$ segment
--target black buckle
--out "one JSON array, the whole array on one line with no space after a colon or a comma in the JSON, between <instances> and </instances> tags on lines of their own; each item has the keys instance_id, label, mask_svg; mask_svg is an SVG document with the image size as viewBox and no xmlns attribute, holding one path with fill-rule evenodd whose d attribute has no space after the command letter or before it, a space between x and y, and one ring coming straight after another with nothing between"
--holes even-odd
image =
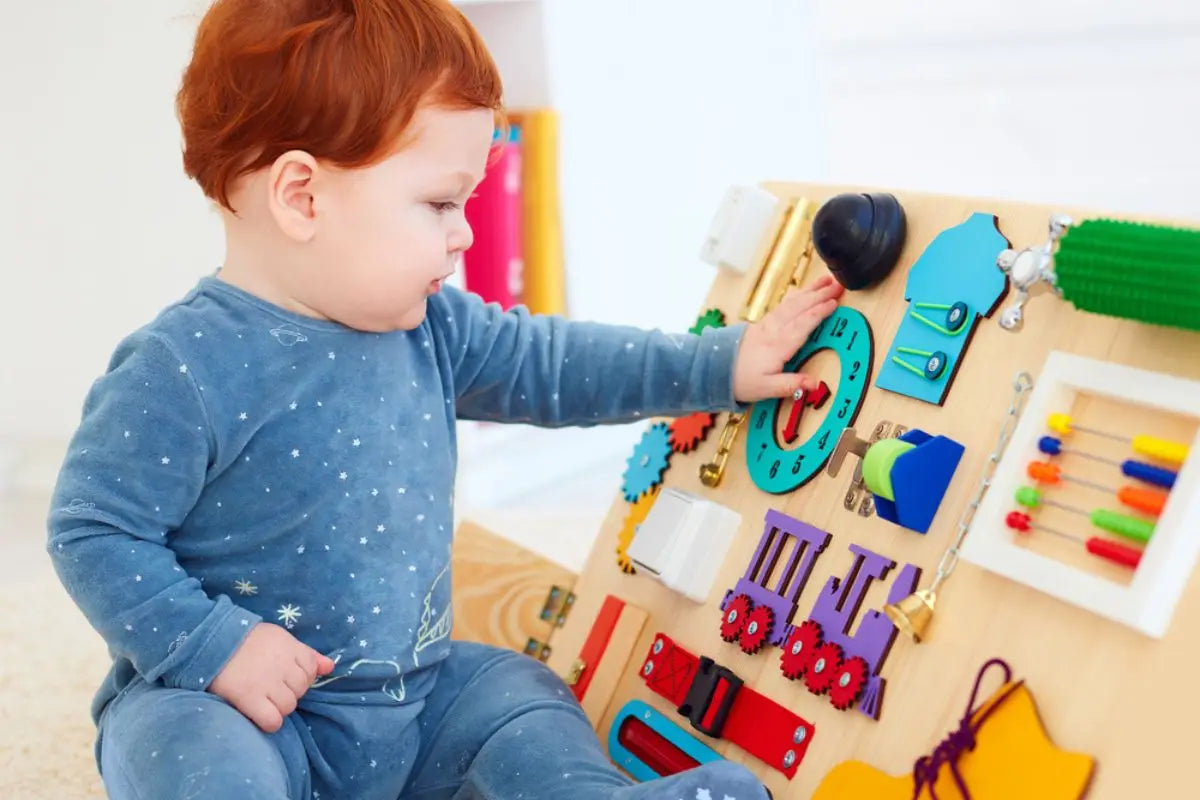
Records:
<instances>
[{"instance_id":1,"label":"black buckle","mask_svg":"<svg viewBox=\"0 0 1200 800\"><path fill-rule=\"evenodd\" d=\"M717 664L708 656L700 656L697 671L689 688L684 701L677 709L679 713L688 718L695 729L714 738L720 738L726 719L736 697L743 684L743 680L727 668ZM721 700L710 725L706 727L702 722L708 713L720 679L725 679L728 687Z\"/></svg>"}]
</instances>

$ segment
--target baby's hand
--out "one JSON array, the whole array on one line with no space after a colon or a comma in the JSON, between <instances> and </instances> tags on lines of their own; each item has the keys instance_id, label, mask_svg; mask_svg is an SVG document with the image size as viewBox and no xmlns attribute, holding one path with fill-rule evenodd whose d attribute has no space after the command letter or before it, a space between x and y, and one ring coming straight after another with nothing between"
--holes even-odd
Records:
<instances>
[{"instance_id":1,"label":"baby's hand","mask_svg":"<svg viewBox=\"0 0 1200 800\"><path fill-rule=\"evenodd\" d=\"M816 389L817 382L806 374L784 372L783 367L804 343L817 325L834 311L845 288L829 276L824 276L803 290L791 289L775 307L758 321L749 325L743 337L734 370L734 392L737 402L750 403L765 399L791 396L798 390Z\"/></svg>"},{"instance_id":2,"label":"baby's hand","mask_svg":"<svg viewBox=\"0 0 1200 800\"><path fill-rule=\"evenodd\" d=\"M293 711L316 677L332 672L335 666L332 660L299 641L284 629L274 624L261 622L252 629L226 665L211 683L209 690L227 701L265 732L272 733L282 728L283 718Z\"/></svg>"}]
</instances>

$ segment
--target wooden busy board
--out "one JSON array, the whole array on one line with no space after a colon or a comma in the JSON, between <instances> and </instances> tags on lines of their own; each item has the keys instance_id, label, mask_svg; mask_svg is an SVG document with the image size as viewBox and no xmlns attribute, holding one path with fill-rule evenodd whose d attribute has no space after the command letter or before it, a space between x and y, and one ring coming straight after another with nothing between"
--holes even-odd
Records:
<instances>
[{"instance_id":1,"label":"wooden busy board","mask_svg":"<svg viewBox=\"0 0 1200 800\"><path fill-rule=\"evenodd\" d=\"M881 419L949 437L966 448L932 525L925 535L844 509L843 500L857 460L851 456L835 478L823 472L794 492L774 495L756 488L746 468L746 427L738 434L721 486L707 489L698 478L699 466L713 457L725 414L693 453L673 454L662 484L711 499L738 511L743 519L704 604L693 602L645 574L625 575L615 563L616 537L631 506L618 492L579 581L574 610L555 638L549 665L566 677L606 596L613 595L650 614L597 728L605 742L615 713L630 699L641 699L730 760L743 763L761 777L777 798L808 798L832 766L856 758L890 774L905 774L959 724L980 667L991 657L1003 657L1030 689L1049 737L1064 750L1090 754L1097 761L1088 797L1100 799L1185 795L1194 781L1192 728L1200 707L1200 575L1189 576L1164 636L1155 637L962 560L940 593L931 627L921 644L898 635L880 671L888 686L878 721L854 710L840 711L780 673L780 649L769 644L753 656L719 637L722 596L742 577L763 533L764 515L773 508L833 535L798 600L798 623L831 576L844 576L851 564L851 542L887 556L898 564L885 581L873 581L861 609L881 609L899 566L910 562L923 570L918 586L927 587L977 486L1013 395L1013 376L1024 370L1038 383L1051 350L1190 379L1200 379L1200 335L1085 313L1043 291L1030 300L1021 332L1004 331L997 322L1008 295L991 318L981 319L942 407L875 387L893 335L909 310L904 297L907 270L939 233L980 212L995 215L1000 233L1017 249L1045 241L1051 213L1068 213L1077 220L1108 215L1090 210L892 191L906 210L908 233L899 263L883 283L868 290L845 293L842 303L865 314L874 339L872 378L854 425L864 439ZM701 736L636 674L657 632L731 669L751 687L810 721L817 731L792 780L728 742ZM1165 413L1085 395L1061 410L1097 428L1153 434L1191 443L1197 438L1196 416ZM735 322L756 276L720 269L703 308L717 307ZM1128 583L1130 574L1051 536L1034 536L1028 542L1084 570ZM780 197L806 197L818 203L841 192L871 191L863 187L779 183L763 186ZM1116 486L1123 480L1105 465L1063 460L1063 469ZM1092 508L1106 503L1073 487L1047 490L1047 495ZM1058 529L1087 534L1088 522L1065 513L1037 517ZM837 363L825 352L810 361L805 369L835 384ZM1117 455L1110 442L1076 436L1071 444ZM827 271L816 258L805 275L806 284ZM818 425L822 412L809 412L803 424Z\"/></svg>"}]
</instances>

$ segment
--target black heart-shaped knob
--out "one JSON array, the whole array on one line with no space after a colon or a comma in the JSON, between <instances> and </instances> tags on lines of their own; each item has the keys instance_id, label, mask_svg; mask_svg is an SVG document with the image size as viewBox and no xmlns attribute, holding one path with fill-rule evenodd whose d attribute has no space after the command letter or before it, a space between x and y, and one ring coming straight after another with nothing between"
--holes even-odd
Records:
<instances>
[{"instance_id":1,"label":"black heart-shaped knob","mask_svg":"<svg viewBox=\"0 0 1200 800\"><path fill-rule=\"evenodd\" d=\"M835 278L849 291L868 288L883 280L896 265L906 237L906 216L898 200L889 193L847 193L834 196L823 204L813 219L812 234L815 248Z\"/></svg>"}]
</instances>

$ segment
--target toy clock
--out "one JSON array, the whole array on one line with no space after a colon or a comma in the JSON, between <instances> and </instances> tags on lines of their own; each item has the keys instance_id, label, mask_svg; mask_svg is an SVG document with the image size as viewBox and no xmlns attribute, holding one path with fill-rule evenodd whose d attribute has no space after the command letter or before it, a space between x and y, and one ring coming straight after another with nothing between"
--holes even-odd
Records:
<instances>
[{"instance_id":1,"label":"toy clock","mask_svg":"<svg viewBox=\"0 0 1200 800\"><path fill-rule=\"evenodd\" d=\"M799 393L796 397L758 401L750 410L746 452L748 470L755 484L767 493L780 494L795 490L806 483L820 471L836 447L841 431L854 423L869 383L873 359L873 344L870 326L864 315L855 309L840 306L816 328L802 347L785 366L786 371L799 372L814 355L824 350L831 350L839 359L840 369L835 390L822 380L817 389ZM800 440L800 422L809 409L825 411L822 421L806 439Z\"/></svg>"}]
</instances>

